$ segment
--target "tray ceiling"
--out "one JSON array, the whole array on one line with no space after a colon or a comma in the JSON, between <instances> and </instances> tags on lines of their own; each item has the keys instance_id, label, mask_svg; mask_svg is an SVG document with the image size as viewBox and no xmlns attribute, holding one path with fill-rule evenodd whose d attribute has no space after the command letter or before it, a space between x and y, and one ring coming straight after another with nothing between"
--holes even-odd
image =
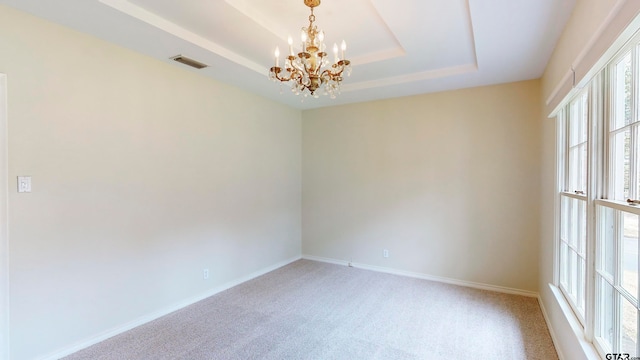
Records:
<instances>
[{"instance_id":1,"label":"tray ceiling","mask_svg":"<svg viewBox=\"0 0 640 360\"><path fill-rule=\"evenodd\" d=\"M268 67L272 66L275 46L286 49L288 34L299 44L300 28L308 25L309 10L301 0L264 1L264 0L70 0L61 1L34 0L0 0L0 4L5 4L118 44L158 59L239 87L293 107L304 109L531 79L540 77L574 5L574 0L325 0L315 9L316 25L326 33L325 43L330 45L346 40L348 46L346 56L353 64L352 75L344 80L341 95L332 100L327 97L303 99L291 93L286 85L275 84L267 79ZM201 70L193 70L168 58L179 54L186 56L210 66Z\"/></svg>"}]
</instances>

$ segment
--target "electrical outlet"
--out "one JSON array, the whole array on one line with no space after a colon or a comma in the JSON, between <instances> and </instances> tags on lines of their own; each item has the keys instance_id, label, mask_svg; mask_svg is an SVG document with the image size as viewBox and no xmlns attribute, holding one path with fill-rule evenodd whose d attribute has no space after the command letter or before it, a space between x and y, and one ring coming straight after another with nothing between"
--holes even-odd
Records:
<instances>
[{"instance_id":1,"label":"electrical outlet","mask_svg":"<svg viewBox=\"0 0 640 360\"><path fill-rule=\"evenodd\" d=\"M31 177L29 176L18 176L18 192L21 193L27 193L31 192Z\"/></svg>"},{"instance_id":2,"label":"electrical outlet","mask_svg":"<svg viewBox=\"0 0 640 360\"><path fill-rule=\"evenodd\" d=\"M384 258L388 258L389 256L389 251L386 249L384 249L383 252L383 256Z\"/></svg>"},{"instance_id":3,"label":"electrical outlet","mask_svg":"<svg viewBox=\"0 0 640 360\"><path fill-rule=\"evenodd\" d=\"M209 278L209 269L203 269L203 279L206 280Z\"/></svg>"}]
</instances>

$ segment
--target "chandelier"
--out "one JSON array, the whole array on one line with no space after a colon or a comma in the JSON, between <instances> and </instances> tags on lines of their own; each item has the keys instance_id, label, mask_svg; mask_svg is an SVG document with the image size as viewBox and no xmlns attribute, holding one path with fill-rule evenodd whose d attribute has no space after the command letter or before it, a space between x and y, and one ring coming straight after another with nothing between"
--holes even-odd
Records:
<instances>
[{"instance_id":1,"label":"chandelier","mask_svg":"<svg viewBox=\"0 0 640 360\"><path fill-rule=\"evenodd\" d=\"M325 52L324 31L318 30L314 23L315 19L314 8L320 5L321 0L303 0L305 5L309 7L311 11L308 27L303 27L301 33L302 51L296 55L294 54L292 37L288 36L289 55L284 58L284 67L280 67L279 58L280 54L279 47L275 48L275 66L269 69L269 79L275 82L289 83L292 91L297 95L319 97L317 91L320 87L324 90L324 94L334 98L340 93L340 85L343 79L343 72L350 76L351 70L351 62L345 59L346 44L343 39L341 46L341 55L338 54L338 46L335 42L333 46L334 62L330 65L329 55Z\"/></svg>"}]
</instances>

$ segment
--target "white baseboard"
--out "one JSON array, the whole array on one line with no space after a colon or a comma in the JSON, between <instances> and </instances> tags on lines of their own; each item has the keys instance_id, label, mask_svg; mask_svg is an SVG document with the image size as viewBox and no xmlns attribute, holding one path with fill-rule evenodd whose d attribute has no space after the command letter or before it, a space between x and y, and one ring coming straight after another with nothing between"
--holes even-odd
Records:
<instances>
[{"instance_id":1,"label":"white baseboard","mask_svg":"<svg viewBox=\"0 0 640 360\"><path fill-rule=\"evenodd\" d=\"M369 270L403 276L422 279L444 283L467 287L504 293L538 298L539 294L535 292L513 288L473 282L437 276L389 268L364 264L350 262L346 261L303 254L301 258L305 259L329 263L355 267L357 268Z\"/></svg>"},{"instance_id":2,"label":"white baseboard","mask_svg":"<svg viewBox=\"0 0 640 360\"><path fill-rule=\"evenodd\" d=\"M300 259L300 255L280 262L247 275L233 280L216 287L200 295L185 300L163 309L138 318L132 321L101 333L47 355L39 358L41 360L56 360L103 341L107 339L164 316L188 306L228 289L282 267Z\"/></svg>"}]
</instances>

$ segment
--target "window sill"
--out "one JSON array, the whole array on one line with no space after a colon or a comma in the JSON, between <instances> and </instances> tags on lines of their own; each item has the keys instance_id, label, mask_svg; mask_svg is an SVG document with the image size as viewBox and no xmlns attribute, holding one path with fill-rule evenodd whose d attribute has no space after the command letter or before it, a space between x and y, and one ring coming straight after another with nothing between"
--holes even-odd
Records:
<instances>
[{"instance_id":1,"label":"window sill","mask_svg":"<svg viewBox=\"0 0 640 360\"><path fill-rule=\"evenodd\" d=\"M593 344L584 337L583 328L573 312L569 304L565 299L559 288L552 284L548 284L554 296L556 301L560 308L575 337L585 357L579 357L589 360L599 360L601 359L596 350ZM575 351L572 351L571 357L567 358L558 347L559 344L556 344L556 349L558 352L561 359L568 359L575 358Z\"/></svg>"},{"instance_id":2,"label":"window sill","mask_svg":"<svg viewBox=\"0 0 640 360\"><path fill-rule=\"evenodd\" d=\"M578 194L570 192L566 192L564 191L559 193L562 194L560 195L578 200L587 201L587 196L584 194Z\"/></svg>"},{"instance_id":3,"label":"window sill","mask_svg":"<svg viewBox=\"0 0 640 360\"><path fill-rule=\"evenodd\" d=\"M621 201L612 200L604 199L597 199L593 202L597 205L615 209L621 211L635 214L640 216L640 206L636 205L631 205L625 202Z\"/></svg>"}]
</instances>

